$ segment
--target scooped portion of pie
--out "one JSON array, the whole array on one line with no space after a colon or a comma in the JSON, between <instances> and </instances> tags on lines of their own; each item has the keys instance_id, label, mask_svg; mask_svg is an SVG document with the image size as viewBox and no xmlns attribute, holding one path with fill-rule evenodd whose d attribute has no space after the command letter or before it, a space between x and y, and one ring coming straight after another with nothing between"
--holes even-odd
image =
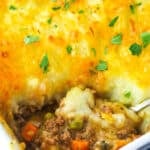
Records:
<instances>
[{"instance_id":1,"label":"scooped portion of pie","mask_svg":"<svg viewBox=\"0 0 150 150\"><path fill-rule=\"evenodd\" d=\"M56 105L56 102L50 105L45 107L41 110L37 110L33 112L34 108L25 106L15 115L15 123L17 127L16 134L17 132L18 137L26 142L27 146L27 149L32 150L38 149L45 150L55 150L59 149L64 150L76 150L80 149L87 150L97 150L110 149L116 150L140 136L142 132L139 132L141 121L142 123L142 118L132 111L124 106L120 103L114 102L109 102L105 99L101 99L96 96L92 90L79 87L75 87L68 91L66 96L62 99L60 104Z\"/></svg>"}]
</instances>

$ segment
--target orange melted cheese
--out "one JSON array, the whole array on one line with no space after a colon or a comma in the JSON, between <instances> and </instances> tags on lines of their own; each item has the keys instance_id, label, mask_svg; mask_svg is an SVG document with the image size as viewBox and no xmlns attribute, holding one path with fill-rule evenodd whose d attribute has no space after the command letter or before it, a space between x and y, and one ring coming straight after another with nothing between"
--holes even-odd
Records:
<instances>
[{"instance_id":1,"label":"orange melted cheese","mask_svg":"<svg viewBox=\"0 0 150 150\"><path fill-rule=\"evenodd\" d=\"M63 0L58 0L54 1L50 0L5 0L0 2L0 21L1 19L0 28L0 100L4 102L7 101L20 101L24 100L28 103L44 103L46 97L50 99L57 93L65 92L69 87L80 84L92 87L100 93L108 93L113 100L120 89L120 85L124 90L124 83L120 84L120 82L125 81L125 90L119 91L120 93L118 99L126 100L121 95L128 90L128 83L132 96L130 103L138 103L134 101L139 90L136 91L135 87L140 88L141 92L140 98L149 96L150 84L149 76L150 74L150 45L142 49L142 53L138 56L133 56L129 50L130 45L136 42L140 44L142 43L140 36L141 33L150 31L149 16L150 18L150 1L146 0L136 1L138 0L116 0L115 2L111 0L75 0L71 2L68 9L64 9L65 1ZM108 64L108 70L101 72L95 71L95 66L98 64L99 60L105 60ZM49 63L48 72L44 73L40 66L41 60L46 53L48 57ZM122 43L119 45L115 45L111 44L111 38L121 32L123 36ZM25 44L24 39L28 35L34 35L39 37L39 41L29 44ZM135 8L135 13L131 13L130 6L139 2L143 3ZM110 22L115 16L120 16L113 27L109 27ZM68 54L66 48L70 44L72 47L71 54ZM96 54L91 50L95 47ZM51 17L51 23L47 22ZM146 94L142 92L146 90ZM134 86L132 86L131 80L132 81ZM10 8L12 5L14 8ZM121 78L118 82L117 80Z\"/></svg>"}]
</instances>

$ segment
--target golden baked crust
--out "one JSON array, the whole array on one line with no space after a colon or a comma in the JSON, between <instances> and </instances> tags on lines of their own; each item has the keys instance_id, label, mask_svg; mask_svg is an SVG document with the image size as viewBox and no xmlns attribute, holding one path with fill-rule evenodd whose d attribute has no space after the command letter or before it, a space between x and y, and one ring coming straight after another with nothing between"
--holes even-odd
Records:
<instances>
[{"instance_id":1,"label":"golden baked crust","mask_svg":"<svg viewBox=\"0 0 150 150\"><path fill-rule=\"evenodd\" d=\"M54 1L50 0L4 0L0 2L0 60L0 100L4 102L8 101L12 102L14 100L18 102L23 100L29 103L38 103L43 104L46 96L49 99L55 95L55 93L59 93L74 85L83 84L83 85L92 87L100 93L107 93L113 99L121 99L125 104L127 100L124 96L124 92L131 92L131 96L128 101L130 103L138 103L143 98L149 96L150 82L149 78L150 70L150 47L149 45L142 49L142 53L138 56L132 55L129 47L134 43L143 44L140 35L144 32L150 32L150 26L149 22L150 12L150 1L146 0L136 1L138 0L116 0L115 2L111 0L70 0L66 1L62 0L58 0ZM95 66L99 63L100 59L108 63L108 70L102 71L96 71ZM118 34L122 34L122 40L121 44L111 44L111 38ZM40 65L44 56L48 57L47 71L43 73L43 69ZM39 37L31 42L24 40L29 36L34 36ZM113 18L118 16L118 20L111 26L109 25ZM71 52L66 49L70 46Z\"/></svg>"}]
</instances>

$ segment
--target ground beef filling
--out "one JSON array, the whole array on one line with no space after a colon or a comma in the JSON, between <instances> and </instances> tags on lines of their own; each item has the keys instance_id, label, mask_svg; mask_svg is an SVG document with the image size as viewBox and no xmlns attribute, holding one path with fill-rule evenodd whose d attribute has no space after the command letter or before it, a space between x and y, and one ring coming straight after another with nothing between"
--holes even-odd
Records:
<instances>
[{"instance_id":1,"label":"ground beef filling","mask_svg":"<svg viewBox=\"0 0 150 150\"><path fill-rule=\"evenodd\" d=\"M94 149L92 148L94 144L96 141L95 130L90 127L86 119L83 120L82 125L83 126L79 125L77 126L82 126L80 128L72 129L69 124L69 121L65 119L61 116L55 116L54 112L55 112L57 104L51 104L53 105L44 106L42 110L38 110L40 109L33 107L35 106L21 106L17 114L14 114L15 124L17 125L13 128L16 134L21 141L25 141L27 146L26 145L26 150L49 150L54 149L66 150L70 150L71 148L71 142L74 140L83 140L88 141L90 150ZM30 138L27 135L27 130L25 134L28 138L27 139L21 134L24 127L24 126L29 123L36 127L37 128L36 133ZM47 111L51 109L51 112Z\"/></svg>"},{"instance_id":2,"label":"ground beef filling","mask_svg":"<svg viewBox=\"0 0 150 150\"><path fill-rule=\"evenodd\" d=\"M97 136L97 132L95 127L90 125L88 120L84 118L85 119L78 118L74 120L69 120L61 116L57 116L56 117L55 112L58 107L58 103L54 103L54 104L44 106L42 109L37 108L33 106L21 106L16 114L14 114L15 126L13 126L14 130L20 141L24 141L26 144L26 150L75 150L73 149L72 148L72 141L87 141L88 143L88 150L111 150L109 149L117 150L118 148L119 147L114 148L116 144L116 142L120 143L122 141L123 145L133 140L138 135L137 131L134 127L126 126L121 129L112 128L106 129L107 130L101 129L99 132L99 136ZM101 104L100 110L105 113L112 113L113 109L112 111L109 106L102 107L103 105Z\"/></svg>"},{"instance_id":3,"label":"ground beef filling","mask_svg":"<svg viewBox=\"0 0 150 150\"><path fill-rule=\"evenodd\" d=\"M58 147L61 147L62 150L68 150L70 149L71 141L76 139L79 140L87 140L89 143L91 150L96 140L95 138L95 134L94 130L93 130L87 125L86 121L84 122L83 129L78 130L72 129L71 130L68 126L68 123L61 117L53 117L53 118L46 120L42 126L41 125L42 130L37 134L34 140L34 142L38 145L39 145L41 150L45 150L49 148L49 147L54 145Z\"/></svg>"}]
</instances>

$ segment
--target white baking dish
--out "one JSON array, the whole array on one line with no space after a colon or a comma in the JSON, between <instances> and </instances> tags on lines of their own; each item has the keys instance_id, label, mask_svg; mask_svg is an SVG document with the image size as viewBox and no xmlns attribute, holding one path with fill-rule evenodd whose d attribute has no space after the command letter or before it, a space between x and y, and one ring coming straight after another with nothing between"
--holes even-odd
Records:
<instances>
[{"instance_id":1,"label":"white baking dish","mask_svg":"<svg viewBox=\"0 0 150 150\"><path fill-rule=\"evenodd\" d=\"M24 148L24 144L20 144L9 127L8 126L2 117L0 117L0 149L3 150L23 150Z\"/></svg>"}]
</instances>

